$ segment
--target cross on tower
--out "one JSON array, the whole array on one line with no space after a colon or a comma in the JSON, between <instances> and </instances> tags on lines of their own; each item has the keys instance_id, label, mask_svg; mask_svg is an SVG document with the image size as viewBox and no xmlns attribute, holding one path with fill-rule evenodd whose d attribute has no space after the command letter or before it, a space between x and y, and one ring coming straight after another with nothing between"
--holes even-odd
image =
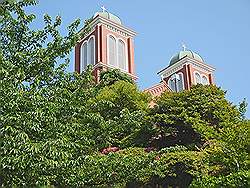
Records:
<instances>
[{"instance_id":1,"label":"cross on tower","mask_svg":"<svg viewBox=\"0 0 250 188\"><path fill-rule=\"evenodd\" d=\"M101 7L102 11L102 12L106 12L108 10L103 6Z\"/></svg>"},{"instance_id":2,"label":"cross on tower","mask_svg":"<svg viewBox=\"0 0 250 188\"><path fill-rule=\"evenodd\" d=\"M186 47L187 48L185 44L183 43L182 45L183 51L186 51Z\"/></svg>"}]
</instances>

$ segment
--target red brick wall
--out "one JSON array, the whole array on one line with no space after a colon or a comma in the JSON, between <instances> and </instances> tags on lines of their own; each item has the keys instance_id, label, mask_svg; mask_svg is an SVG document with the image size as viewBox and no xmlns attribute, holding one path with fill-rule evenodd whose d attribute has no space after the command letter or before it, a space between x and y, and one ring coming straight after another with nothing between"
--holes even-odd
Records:
<instances>
[{"instance_id":1,"label":"red brick wall","mask_svg":"<svg viewBox=\"0 0 250 188\"><path fill-rule=\"evenodd\" d=\"M95 64L101 62L104 64L107 64L107 60L108 56L107 51L107 36L110 34L114 35L117 39L120 38L124 41L127 48L126 50L127 54L128 67L128 72L134 75L135 75L134 53L134 49L133 42L132 38L128 37L126 37L106 28L104 25L96 25L95 30L82 40L76 44L75 49L75 71L79 73L80 73L81 52L81 47L82 43L86 41L93 35L95 36Z\"/></svg>"},{"instance_id":2,"label":"red brick wall","mask_svg":"<svg viewBox=\"0 0 250 188\"><path fill-rule=\"evenodd\" d=\"M207 73L203 71L201 71L192 66L190 66L191 81L192 86L194 83L195 85L195 80L194 73L197 72L201 74L201 75L205 75L207 78L209 82L209 84L213 84L213 80L212 75L211 73Z\"/></svg>"},{"instance_id":3,"label":"red brick wall","mask_svg":"<svg viewBox=\"0 0 250 188\"><path fill-rule=\"evenodd\" d=\"M107 52L107 36L110 34L114 35L116 38L120 38L126 43L127 49L127 57L129 69L129 73L134 74L135 74L134 61L134 51L133 42L131 38L125 37L124 36L117 33L106 28L107 27L102 26L102 40L101 38L102 43L101 50L103 55L102 60L103 63L106 64L107 64L108 53Z\"/></svg>"},{"instance_id":4,"label":"red brick wall","mask_svg":"<svg viewBox=\"0 0 250 188\"><path fill-rule=\"evenodd\" d=\"M128 48L127 46L128 50L127 48L128 54L128 59L129 69L129 73L134 74L135 76L135 71L134 56L134 51L133 40L130 38L128 38Z\"/></svg>"},{"instance_id":5,"label":"red brick wall","mask_svg":"<svg viewBox=\"0 0 250 188\"><path fill-rule=\"evenodd\" d=\"M209 84L214 84L213 80L213 76L212 73L207 73L199 70L195 68L190 64L186 65L184 65L182 69L181 69L176 72L177 74L181 72L183 73L184 79L184 83L185 89L190 89L191 86L195 84L195 81L194 72L198 71L196 72L198 72L202 75L204 75L208 78ZM164 79L164 80L168 85L168 82L170 78L172 75Z\"/></svg>"}]
</instances>

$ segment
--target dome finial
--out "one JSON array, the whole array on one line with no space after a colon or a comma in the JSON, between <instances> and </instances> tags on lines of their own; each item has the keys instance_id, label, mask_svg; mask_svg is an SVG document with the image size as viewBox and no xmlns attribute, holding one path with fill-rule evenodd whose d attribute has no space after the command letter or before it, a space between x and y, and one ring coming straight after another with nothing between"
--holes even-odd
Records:
<instances>
[{"instance_id":1,"label":"dome finial","mask_svg":"<svg viewBox=\"0 0 250 188\"><path fill-rule=\"evenodd\" d=\"M108 10L103 6L101 7L102 11L102 12L106 12Z\"/></svg>"},{"instance_id":2,"label":"dome finial","mask_svg":"<svg viewBox=\"0 0 250 188\"><path fill-rule=\"evenodd\" d=\"M187 48L185 44L185 43L182 43L183 52L184 50L185 52Z\"/></svg>"}]
</instances>

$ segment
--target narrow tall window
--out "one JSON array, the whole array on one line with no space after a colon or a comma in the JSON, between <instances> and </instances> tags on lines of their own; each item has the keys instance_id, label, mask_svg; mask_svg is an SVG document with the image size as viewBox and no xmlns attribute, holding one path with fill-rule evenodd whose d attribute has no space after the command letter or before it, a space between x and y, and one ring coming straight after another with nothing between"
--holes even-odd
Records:
<instances>
[{"instance_id":1,"label":"narrow tall window","mask_svg":"<svg viewBox=\"0 0 250 188\"><path fill-rule=\"evenodd\" d=\"M91 37L88 42L88 64L90 64L94 65L95 60L95 56L94 51L95 50L94 47L94 39L95 38Z\"/></svg>"},{"instance_id":2,"label":"narrow tall window","mask_svg":"<svg viewBox=\"0 0 250 188\"><path fill-rule=\"evenodd\" d=\"M81 65L80 63L81 67L81 71L82 71L86 68L87 64L87 42L86 42L82 44L81 51Z\"/></svg>"},{"instance_id":3,"label":"narrow tall window","mask_svg":"<svg viewBox=\"0 0 250 188\"><path fill-rule=\"evenodd\" d=\"M170 88L174 91L177 92L184 90L184 85L183 87L184 82L183 75L182 73L177 73L179 74L175 74L171 76L168 83Z\"/></svg>"},{"instance_id":4,"label":"narrow tall window","mask_svg":"<svg viewBox=\"0 0 250 188\"><path fill-rule=\"evenodd\" d=\"M116 58L116 40L113 36L109 36L109 64L113 66L116 66L117 65Z\"/></svg>"},{"instance_id":5,"label":"narrow tall window","mask_svg":"<svg viewBox=\"0 0 250 188\"><path fill-rule=\"evenodd\" d=\"M178 76L179 76L177 82L177 89L178 87L177 91L181 91L184 90L183 84L184 84L183 74L179 73Z\"/></svg>"},{"instance_id":6,"label":"narrow tall window","mask_svg":"<svg viewBox=\"0 0 250 188\"><path fill-rule=\"evenodd\" d=\"M119 68L124 69L122 70L127 70L126 60L125 53L125 45L123 41L121 40L119 40L118 45L118 62Z\"/></svg>"},{"instance_id":7,"label":"narrow tall window","mask_svg":"<svg viewBox=\"0 0 250 188\"><path fill-rule=\"evenodd\" d=\"M200 74L196 72L195 74L195 78L196 84L201 84L201 78Z\"/></svg>"},{"instance_id":8,"label":"narrow tall window","mask_svg":"<svg viewBox=\"0 0 250 188\"><path fill-rule=\"evenodd\" d=\"M80 64L81 72L86 69L87 65L91 64L94 65L95 63L95 46L94 41L95 43L94 36L92 36L88 41L88 42L86 41L82 44L81 49L81 60Z\"/></svg>"},{"instance_id":9,"label":"narrow tall window","mask_svg":"<svg viewBox=\"0 0 250 188\"><path fill-rule=\"evenodd\" d=\"M202 84L204 85L208 85L208 80L206 76L202 76Z\"/></svg>"},{"instance_id":10,"label":"narrow tall window","mask_svg":"<svg viewBox=\"0 0 250 188\"><path fill-rule=\"evenodd\" d=\"M169 87L174 91L178 90L176 89L176 85L175 80L170 78L169 83Z\"/></svg>"}]
</instances>

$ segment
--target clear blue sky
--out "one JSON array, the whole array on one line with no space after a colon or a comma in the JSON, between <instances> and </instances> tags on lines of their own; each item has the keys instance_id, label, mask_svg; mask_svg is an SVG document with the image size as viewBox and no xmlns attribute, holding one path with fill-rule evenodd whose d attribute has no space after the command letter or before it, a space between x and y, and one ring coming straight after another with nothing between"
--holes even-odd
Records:
<instances>
[{"instance_id":1,"label":"clear blue sky","mask_svg":"<svg viewBox=\"0 0 250 188\"><path fill-rule=\"evenodd\" d=\"M108 11L117 15L120 17L124 25L135 30L138 34L135 39L135 56L136 72L139 77L138 84L141 89L147 88L160 81L156 74L158 71L168 65L171 56L181 50L181 45L183 41L190 50L197 52L202 56L206 63L216 67L215 80L217 85L228 91L227 98L235 104L238 104L245 96L250 104L250 0L152 0L68 0L41 0L37 7L27 9L37 15L38 20L33 26L38 28L42 26L42 17L45 12L52 16L61 15L63 20L62 29L63 34L67 25L77 18L83 20L90 17L104 5ZM72 51L70 58L72 59L69 71L74 71L74 56ZM247 118L250 118L250 111L248 106Z\"/></svg>"}]
</instances>

